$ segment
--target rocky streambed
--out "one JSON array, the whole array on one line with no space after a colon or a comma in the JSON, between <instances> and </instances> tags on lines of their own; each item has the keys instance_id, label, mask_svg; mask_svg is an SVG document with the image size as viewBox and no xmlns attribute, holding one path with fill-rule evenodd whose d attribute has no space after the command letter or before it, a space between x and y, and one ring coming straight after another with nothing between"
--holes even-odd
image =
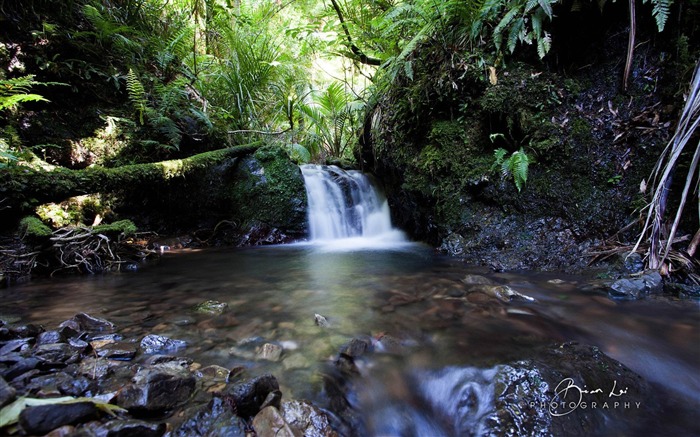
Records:
<instances>
[{"instance_id":1,"label":"rocky streambed","mask_svg":"<svg viewBox=\"0 0 700 437\"><path fill-rule=\"evenodd\" d=\"M0 321L0 426L5 435L92 436L333 436L424 435L590 435L635 434L653 426L661 411L654 389L641 377L594 347L569 342L535 348L527 358L483 367L420 365L408 369L398 364L417 344L386 334L354 337L329 359L324 368L325 408L306 400L286 399L275 376L268 374L255 375L240 367L204 366L178 352L185 342L153 334L137 338L124 338L112 322L80 312L53 329ZM258 349L258 359L272 359L280 353L267 344ZM326 318L316 314L316 324L320 330L329 328Z\"/></svg>"}]
</instances>

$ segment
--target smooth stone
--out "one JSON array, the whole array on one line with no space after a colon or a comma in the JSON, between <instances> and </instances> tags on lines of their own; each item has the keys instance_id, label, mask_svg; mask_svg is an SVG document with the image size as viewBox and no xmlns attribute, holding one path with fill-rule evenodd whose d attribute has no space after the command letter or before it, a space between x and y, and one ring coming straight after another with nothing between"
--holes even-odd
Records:
<instances>
[{"instance_id":1,"label":"smooth stone","mask_svg":"<svg viewBox=\"0 0 700 437\"><path fill-rule=\"evenodd\" d=\"M116 401L117 405L130 410L157 412L183 405L190 397L194 391L196 382L195 377L186 369L176 364L170 363L165 363L147 367L141 368L133 378L132 383L124 387L118 394Z\"/></svg>"},{"instance_id":2,"label":"smooth stone","mask_svg":"<svg viewBox=\"0 0 700 437\"><path fill-rule=\"evenodd\" d=\"M275 407L270 406L264 408L257 414L253 420L253 428L257 435L264 436L287 437L295 437L295 435L280 413Z\"/></svg>"},{"instance_id":3,"label":"smooth stone","mask_svg":"<svg viewBox=\"0 0 700 437\"><path fill-rule=\"evenodd\" d=\"M75 403L44 405L25 408L20 414L19 421L21 427L29 434L38 434L42 435L62 426L67 425L72 425L88 421L97 418L99 414L98 410L94 403L90 402L79 402Z\"/></svg>"},{"instance_id":4,"label":"smooth stone","mask_svg":"<svg viewBox=\"0 0 700 437\"><path fill-rule=\"evenodd\" d=\"M137 350L135 343L118 342L113 343L108 343L99 348L95 348L95 351L98 357L102 357L114 360L131 360L135 357Z\"/></svg>"},{"instance_id":5,"label":"smooth stone","mask_svg":"<svg viewBox=\"0 0 700 437\"><path fill-rule=\"evenodd\" d=\"M256 354L256 358L259 359L271 361L279 361L281 357L282 351L282 347L278 345L270 343L265 343Z\"/></svg>"},{"instance_id":6,"label":"smooth stone","mask_svg":"<svg viewBox=\"0 0 700 437\"><path fill-rule=\"evenodd\" d=\"M220 315L228 308L228 304L221 302L212 300L208 300L198 304L194 307L194 311L199 313L215 315Z\"/></svg>"},{"instance_id":7,"label":"smooth stone","mask_svg":"<svg viewBox=\"0 0 700 437\"><path fill-rule=\"evenodd\" d=\"M150 334L143 337L140 343L141 350L147 354L151 354L180 349L186 347L187 343L184 341L171 339L167 337L159 335Z\"/></svg>"},{"instance_id":8,"label":"smooth stone","mask_svg":"<svg viewBox=\"0 0 700 437\"><path fill-rule=\"evenodd\" d=\"M115 325L107 320L102 318L97 317L81 312L76 314L72 319L77 322L80 328L80 330L92 332L111 331L115 329Z\"/></svg>"},{"instance_id":9,"label":"smooth stone","mask_svg":"<svg viewBox=\"0 0 700 437\"><path fill-rule=\"evenodd\" d=\"M283 401L281 411L285 420L291 429L299 435L314 437L338 437L338 433L331 428L329 417L325 413L306 401L299 400Z\"/></svg>"}]
</instances>

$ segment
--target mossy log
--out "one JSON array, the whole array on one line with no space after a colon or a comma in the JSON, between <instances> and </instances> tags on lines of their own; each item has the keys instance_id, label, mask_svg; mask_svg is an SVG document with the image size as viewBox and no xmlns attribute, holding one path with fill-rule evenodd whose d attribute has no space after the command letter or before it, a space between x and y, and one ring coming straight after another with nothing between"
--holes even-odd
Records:
<instances>
[{"instance_id":1,"label":"mossy log","mask_svg":"<svg viewBox=\"0 0 700 437\"><path fill-rule=\"evenodd\" d=\"M120 191L138 190L142 187L150 184L163 182L173 178L184 177L197 171L201 171L230 158L248 155L260 147L262 143L232 147L203 153L188 158L151 163L128 165L115 168L108 168L96 166L80 170L75 170L59 167L49 170L34 167L19 165L3 169L0 173L0 208L5 209L10 208L15 214L44 203L61 201L73 196L92 193L102 193Z\"/></svg>"}]
</instances>

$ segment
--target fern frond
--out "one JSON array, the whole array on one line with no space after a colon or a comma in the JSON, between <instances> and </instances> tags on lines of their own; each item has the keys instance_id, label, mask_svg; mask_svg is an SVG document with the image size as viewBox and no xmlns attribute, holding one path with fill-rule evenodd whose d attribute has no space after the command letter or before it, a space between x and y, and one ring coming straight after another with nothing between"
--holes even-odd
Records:
<instances>
[{"instance_id":1,"label":"fern frond","mask_svg":"<svg viewBox=\"0 0 700 437\"><path fill-rule=\"evenodd\" d=\"M653 4L652 15L655 19L659 33L663 31L669 15L670 15L670 10L673 0L651 0L652 4ZM644 0L645 5L650 0Z\"/></svg>"},{"instance_id":2,"label":"fern frond","mask_svg":"<svg viewBox=\"0 0 700 437\"><path fill-rule=\"evenodd\" d=\"M129 98L134 108L139 113L139 120L142 125L144 124L144 113L147 107L147 102L145 90L136 73L130 68L126 78L126 85Z\"/></svg>"}]
</instances>

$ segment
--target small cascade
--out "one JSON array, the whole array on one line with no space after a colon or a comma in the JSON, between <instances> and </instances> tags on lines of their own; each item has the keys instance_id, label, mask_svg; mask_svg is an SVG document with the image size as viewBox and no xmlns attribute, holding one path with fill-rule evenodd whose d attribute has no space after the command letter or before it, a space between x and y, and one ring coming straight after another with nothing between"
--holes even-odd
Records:
<instances>
[{"instance_id":1,"label":"small cascade","mask_svg":"<svg viewBox=\"0 0 700 437\"><path fill-rule=\"evenodd\" d=\"M374 185L368 176L358 171L346 171L335 166L309 165L301 166L306 186L309 210L308 218L309 222L310 236L313 241L329 241L347 239L367 239L400 242L406 241L403 233L392 227L389 208L387 200Z\"/></svg>"}]
</instances>

